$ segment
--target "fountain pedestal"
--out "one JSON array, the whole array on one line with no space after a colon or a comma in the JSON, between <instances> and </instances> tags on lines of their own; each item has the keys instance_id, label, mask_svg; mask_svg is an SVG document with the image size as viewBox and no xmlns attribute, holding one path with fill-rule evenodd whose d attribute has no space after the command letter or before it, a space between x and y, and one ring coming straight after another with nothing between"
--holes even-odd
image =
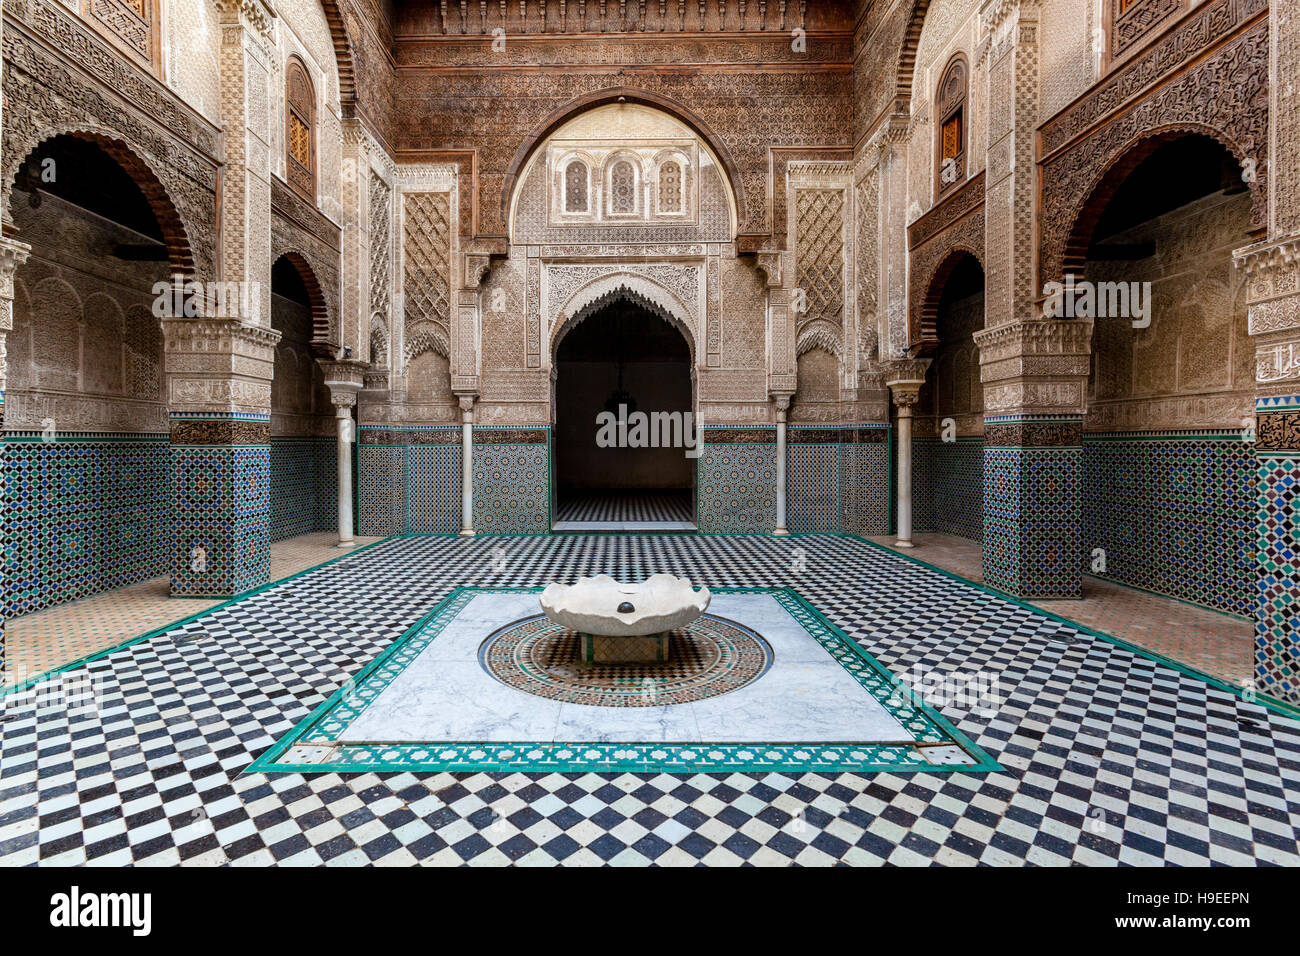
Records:
<instances>
[{"instance_id":1,"label":"fountain pedestal","mask_svg":"<svg viewBox=\"0 0 1300 956\"><path fill-rule=\"evenodd\" d=\"M708 607L711 595L707 588L693 590L689 580L658 573L641 584L622 584L606 574L585 578L571 587L553 583L547 586L540 597L541 606L548 619L577 632L580 638L578 663L586 665L597 663L666 663L669 659L670 635L673 629L685 626L698 618Z\"/></svg>"}]
</instances>

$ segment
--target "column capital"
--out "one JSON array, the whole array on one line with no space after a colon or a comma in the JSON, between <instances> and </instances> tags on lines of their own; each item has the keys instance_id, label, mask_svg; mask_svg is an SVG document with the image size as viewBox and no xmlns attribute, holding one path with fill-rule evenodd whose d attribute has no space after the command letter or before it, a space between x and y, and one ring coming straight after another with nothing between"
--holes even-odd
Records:
<instances>
[{"instance_id":1,"label":"column capital","mask_svg":"<svg viewBox=\"0 0 1300 956\"><path fill-rule=\"evenodd\" d=\"M976 332L973 338L980 351L981 381L985 387L985 414L1022 413L1061 415L1081 415L1086 402L1086 385L1089 373L1093 322L1079 319L1036 319L1014 322Z\"/></svg>"},{"instance_id":2,"label":"column capital","mask_svg":"<svg viewBox=\"0 0 1300 956\"><path fill-rule=\"evenodd\" d=\"M325 385L329 388L332 404L337 407L351 407L356 404L357 395L365 385L365 374L369 363L349 359L337 360L317 359L324 373Z\"/></svg>"},{"instance_id":3,"label":"column capital","mask_svg":"<svg viewBox=\"0 0 1300 956\"><path fill-rule=\"evenodd\" d=\"M910 408L918 402L920 391L925 382L926 373L931 361L927 358L894 360L885 365L885 384L889 388L894 404L900 408Z\"/></svg>"}]
</instances>

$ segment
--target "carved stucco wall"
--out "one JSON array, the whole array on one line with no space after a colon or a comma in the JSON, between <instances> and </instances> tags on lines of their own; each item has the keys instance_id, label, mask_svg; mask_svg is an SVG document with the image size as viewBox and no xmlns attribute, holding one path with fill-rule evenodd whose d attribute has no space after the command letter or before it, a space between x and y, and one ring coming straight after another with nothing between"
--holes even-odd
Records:
<instances>
[{"instance_id":1,"label":"carved stucco wall","mask_svg":"<svg viewBox=\"0 0 1300 956\"><path fill-rule=\"evenodd\" d=\"M1246 193L1213 195L1107 239L1107 244L1154 244L1155 255L1135 262L1089 261L1089 276L1097 281L1152 282L1151 325L1139 330L1123 319L1099 319L1094 324L1092 374L1085 428L1092 432L1184 428L1240 429L1254 414L1254 349L1248 334L1244 276L1232 266L1232 251L1243 244L1250 217L1250 199Z\"/></svg>"},{"instance_id":2,"label":"carved stucco wall","mask_svg":"<svg viewBox=\"0 0 1300 956\"><path fill-rule=\"evenodd\" d=\"M153 314L153 283L167 279L166 263L125 261L106 256L104 251L120 244L151 243L150 239L84 211L56 197L45 196L37 209L29 204L29 192L15 192L15 218L33 251L27 263L19 267L15 278L14 329L7 337L6 429L41 431L49 420L58 433L91 431L165 434L169 430L163 380L163 342L160 324Z\"/></svg>"},{"instance_id":3,"label":"carved stucco wall","mask_svg":"<svg viewBox=\"0 0 1300 956\"><path fill-rule=\"evenodd\" d=\"M217 0L169 0L163 6L166 35L164 41L164 72L168 85L183 99L213 123L220 122L219 18Z\"/></svg>"}]
</instances>

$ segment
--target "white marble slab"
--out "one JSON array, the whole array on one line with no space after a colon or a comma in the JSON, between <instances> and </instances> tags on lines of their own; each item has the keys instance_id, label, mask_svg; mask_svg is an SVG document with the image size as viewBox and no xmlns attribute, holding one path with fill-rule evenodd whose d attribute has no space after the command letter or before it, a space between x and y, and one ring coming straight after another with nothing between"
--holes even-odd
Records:
<instances>
[{"instance_id":1,"label":"white marble slab","mask_svg":"<svg viewBox=\"0 0 1300 956\"><path fill-rule=\"evenodd\" d=\"M772 596L763 594L715 594L709 613L738 622L763 635L772 647L774 663L767 673L745 688L708 700L662 707L616 708L563 703L529 695L501 684L481 669L476 655L487 636L504 625L540 612L536 595L481 594L476 596L338 738L348 744L456 741L510 742L843 743L907 742L914 739L890 713L858 684Z\"/></svg>"}]
</instances>

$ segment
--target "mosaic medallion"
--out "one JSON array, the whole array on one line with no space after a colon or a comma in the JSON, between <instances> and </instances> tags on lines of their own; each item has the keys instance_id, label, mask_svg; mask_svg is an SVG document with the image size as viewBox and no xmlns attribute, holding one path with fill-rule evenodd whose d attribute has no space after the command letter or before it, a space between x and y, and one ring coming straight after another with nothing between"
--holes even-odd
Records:
<instances>
[{"instance_id":1,"label":"mosaic medallion","mask_svg":"<svg viewBox=\"0 0 1300 956\"><path fill-rule=\"evenodd\" d=\"M773 660L771 647L756 633L729 620L706 614L687 626L670 632L670 661L662 664L578 664L579 634L540 615L511 624L490 635L479 648L479 661L485 671L503 684L532 695L563 702L596 706L647 707L686 703L716 697L752 683L766 672Z\"/></svg>"}]
</instances>

